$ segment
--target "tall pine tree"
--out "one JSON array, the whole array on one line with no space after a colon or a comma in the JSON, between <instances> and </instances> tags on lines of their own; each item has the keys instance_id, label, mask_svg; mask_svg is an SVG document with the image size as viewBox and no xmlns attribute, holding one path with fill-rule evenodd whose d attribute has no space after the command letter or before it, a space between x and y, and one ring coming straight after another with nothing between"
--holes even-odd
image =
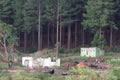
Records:
<instances>
[{"instance_id":1,"label":"tall pine tree","mask_svg":"<svg viewBox=\"0 0 120 80\"><path fill-rule=\"evenodd\" d=\"M90 29L93 33L97 34L97 32L99 32L99 36L98 34L99 38L97 39L101 40L102 39L100 38L105 39L103 37L104 35L105 27L109 26L109 22L112 21L108 18L112 16L110 16L113 12L113 8L110 6L114 6L111 4L113 4L112 0L106 0L108 1L104 0L88 0L86 7L85 5L86 13L84 14L85 20L84 18L83 24L86 28ZM105 44L101 41L100 42L101 44L101 42L103 43L98 46L101 46L103 49L102 45L104 45ZM99 42L97 43L98 45L99 43Z\"/></svg>"},{"instance_id":2,"label":"tall pine tree","mask_svg":"<svg viewBox=\"0 0 120 80\"><path fill-rule=\"evenodd\" d=\"M28 50L27 49L27 34L30 33L31 29L36 28L37 24L37 12L38 2L34 0L26 0L24 3L23 8L23 12L22 10L23 14L23 21L24 35L24 51Z\"/></svg>"},{"instance_id":3,"label":"tall pine tree","mask_svg":"<svg viewBox=\"0 0 120 80\"><path fill-rule=\"evenodd\" d=\"M12 1L10 0L0 0L0 20L4 21L5 23L12 24L13 23L13 19L12 18L13 12L11 4Z\"/></svg>"}]
</instances>

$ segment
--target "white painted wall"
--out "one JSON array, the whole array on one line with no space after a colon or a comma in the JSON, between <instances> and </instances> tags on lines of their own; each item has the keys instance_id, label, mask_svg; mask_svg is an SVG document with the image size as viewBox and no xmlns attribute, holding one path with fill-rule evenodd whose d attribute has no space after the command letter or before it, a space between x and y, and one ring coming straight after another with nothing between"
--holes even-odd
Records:
<instances>
[{"instance_id":1,"label":"white painted wall","mask_svg":"<svg viewBox=\"0 0 120 80\"><path fill-rule=\"evenodd\" d=\"M36 67L41 67L39 66L45 67L49 67L60 66L60 59L56 59L56 61L54 62L52 62L50 57L46 58L41 58L41 57L34 60L33 59L32 57L23 57L22 60L22 64L23 66L27 66L31 68ZM28 63L25 62L28 61Z\"/></svg>"},{"instance_id":2,"label":"white painted wall","mask_svg":"<svg viewBox=\"0 0 120 80\"><path fill-rule=\"evenodd\" d=\"M31 57L22 57L22 65L25 66L32 68L33 68L33 58Z\"/></svg>"},{"instance_id":3,"label":"white painted wall","mask_svg":"<svg viewBox=\"0 0 120 80\"><path fill-rule=\"evenodd\" d=\"M95 57L100 56L104 54L103 50L99 50L101 49L96 47L91 47L89 48L81 48L81 56L84 57Z\"/></svg>"}]
</instances>

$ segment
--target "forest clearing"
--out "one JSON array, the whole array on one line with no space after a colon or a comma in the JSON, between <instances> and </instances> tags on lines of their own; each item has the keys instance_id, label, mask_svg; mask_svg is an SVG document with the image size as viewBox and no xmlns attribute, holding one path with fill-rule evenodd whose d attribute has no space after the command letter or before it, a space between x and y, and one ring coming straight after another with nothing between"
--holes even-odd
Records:
<instances>
[{"instance_id":1,"label":"forest clearing","mask_svg":"<svg viewBox=\"0 0 120 80\"><path fill-rule=\"evenodd\" d=\"M15 63L13 63L12 67L9 67L7 63L2 60L2 58L1 57L0 68L0 79L3 80L57 80L55 79L60 80L119 80L120 78L120 73L119 75L120 67L120 61L119 56L120 58L120 53L115 53L111 52L106 53L104 56L94 57L96 58L88 57L82 57L81 58L80 53L75 53L71 51L71 53L61 53L63 54L62 56L60 52L59 58L61 59L60 67L43 67L41 66L33 68L32 69L24 66L22 66L22 57L25 56L27 56L23 54L19 54L19 56L14 57L19 61ZM32 54L27 55L28 56L35 57L37 57L36 58L41 56L45 58L46 57L47 59L48 55L51 57L51 58L55 56L55 53L47 53L46 54L47 50L43 50L43 51ZM42 55L43 54L45 55ZM114 55L115 54L117 55Z\"/></svg>"},{"instance_id":2,"label":"forest clearing","mask_svg":"<svg viewBox=\"0 0 120 80\"><path fill-rule=\"evenodd\" d=\"M120 80L120 40L120 0L0 0L0 80Z\"/></svg>"}]
</instances>

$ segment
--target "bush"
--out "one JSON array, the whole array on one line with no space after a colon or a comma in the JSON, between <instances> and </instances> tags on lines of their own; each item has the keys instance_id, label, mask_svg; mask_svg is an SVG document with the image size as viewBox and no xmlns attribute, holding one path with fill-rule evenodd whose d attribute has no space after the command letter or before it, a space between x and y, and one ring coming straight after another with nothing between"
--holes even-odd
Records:
<instances>
[{"instance_id":1,"label":"bush","mask_svg":"<svg viewBox=\"0 0 120 80\"><path fill-rule=\"evenodd\" d=\"M59 49L59 53L64 53L64 47L63 47Z\"/></svg>"},{"instance_id":2,"label":"bush","mask_svg":"<svg viewBox=\"0 0 120 80\"><path fill-rule=\"evenodd\" d=\"M110 52L120 52L120 48L116 47L112 47L110 50Z\"/></svg>"},{"instance_id":3,"label":"bush","mask_svg":"<svg viewBox=\"0 0 120 80\"><path fill-rule=\"evenodd\" d=\"M74 54L78 53L79 55L80 51L80 48L75 48L73 51L73 53L76 53Z\"/></svg>"},{"instance_id":4,"label":"bush","mask_svg":"<svg viewBox=\"0 0 120 80\"><path fill-rule=\"evenodd\" d=\"M120 80L120 67L114 67L113 70L113 75L117 77L117 80Z\"/></svg>"},{"instance_id":5,"label":"bush","mask_svg":"<svg viewBox=\"0 0 120 80\"><path fill-rule=\"evenodd\" d=\"M72 67L71 71L69 71L73 74L86 75L92 74L90 73L94 71L90 70L92 69L80 67L76 68Z\"/></svg>"},{"instance_id":6,"label":"bush","mask_svg":"<svg viewBox=\"0 0 120 80\"><path fill-rule=\"evenodd\" d=\"M77 68L71 68L73 69L69 72L74 75L72 76L70 76L66 77L66 80L99 80L99 77L97 76L98 72L89 68L84 68L81 67ZM77 75L79 76L74 76Z\"/></svg>"},{"instance_id":7,"label":"bush","mask_svg":"<svg viewBox=\"0 0 120 80\"><path fill-rule=\"evenodd\" d=\"M98 31L94 36L93 41L91 43L92 46L95 46L100 48L103 49L107 43L103 35L102 34L100 38L99 33Z\"/></svg>"},{"instance_id":8,"label":"bush","mask_svg":"<svg viewBox=\"0 0 120 80\"><path fill-rule=\"evenodd\" d=\"M3 70L8 68L8 64L6 63L0 63L0 70Z\"/></svg>"},{"instance_id":9,"label":"bush","mask_svg":"<svg viewBox=\"0 0 120 80\"><path fill-rule=\"evenodd\" d=\"M118 76L111 75L107 75L107 80L118 80L117 77Z\"/></svg>"},{"instance_id":10,"label":"bush","mask_svg":"<svg viewBox=\"0 0 120 80\"><path fill-rule=\"evenodd\" d=\"M61 76L59 75L60 76L47 74L39 73L34 73L36 74L30 73L22 72L19 72L15 73L11 73L13 74L7 73L0 73L0 80L64 80L64 76Z\"/></svg>"},{"instance_id":11,"label":"bush","mask_svg":"<svg viewBox=\"0 0 120 80\"><path fill-rule=\"evenodd\" d=\"M112 60L108 60L108 63L113 65L114 66L120 66L120 59L110 59Z\"/></svg>"},{"instance_id":12,"label":"bush","mask_svg":"<svg viewBox=\"0 0 120 80\"><path fill-rule=\"evenodd\" d=\"M36 51L37 51L35 47L31 46L28 48L28 50L31 54L32 53Z\"/></svg>"},{"instance_id":13,"label":"bush","mask_svg":"<svg viewBox=\"0 0 120 80\"><path fill-rule=\"evenodd\" d=\"M43 80L65 80L65 77L63 76L57 75L53 75L49 77Z\"/></svg>"},{"instance_id":14,"label":"bush","mask_svg":"<svg viewBox=\"0 0 120 80\"><path fill-rule=\"evenodd\" d=\"M0 59L2 59L6 56L4 54L0 53Z\"/></svg>"},{"instance_id":15,"label":"bush","mask_svg":"<svg viewBox=\"0 0 120 80\"><path fill-rule=\"evenodd\" d=\"M64 80L88 80L89 79L88 76L76 76L78 77L74 76L66 76L66 79Z\"/></svg>"}]
</instances>

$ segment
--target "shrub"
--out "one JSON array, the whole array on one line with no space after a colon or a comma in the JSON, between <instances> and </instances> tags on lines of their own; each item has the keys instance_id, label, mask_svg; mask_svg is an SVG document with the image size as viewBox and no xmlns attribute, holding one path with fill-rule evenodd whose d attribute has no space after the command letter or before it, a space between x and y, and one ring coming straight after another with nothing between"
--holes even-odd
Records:
<instances>
[{"instance_id":1,"label":"shrub","mask_svg":"<svg viewBox=\"0 0 120 80\"><path fill-rule=\"evenodd\" d=\"M120 67L114 67L113 70L113 75L117 77L117 80L120 80Z\"/></svg>"},{"instance_id":2,"label":"shrub","mask_svg":"<svg viewBox=\"0 0 120 80\"><path fill-rule=\"evenodd\" d=\"M108 60L108 63L113 65L114 66L119 66L120 64L120 59L110 59L112 60Z\"/></svg>"},{"instance_id":3,"label":"shrub","mask_svg":"<svg viewBox=\"0 0 120 80\"><path fill-rule=\"evenodd\" d=\"M6 63L0 63L0 69L3 70L8 68L8 64Z\"/></svg>"},{"instance_id":4,"label":"shrub","mask_svg":"<svg viewBox=\"0 0 120 80\"><path fill-rule=\"evenodd\" d=\"M64 76L56 75L52 75L53 76L50 76L46 79L43 80L65 80L65 77Z\"/></svg>"},{"instance_id":5,"label":"shrub","mask_svg":"<svg viewBox=\"0 0 120 80\"><path fill-rule=\"evenodd\" d=\"M74 54L78 53L79 55L80 51L80 48L75 48L73 51L73 53L76 53Z\"/></svg>"},{"instance_id":6,"label":"shrub","mask_svg":"<svg viewBox=\"0 0 120 80\"><path fill-rule=\"evenodd\" d=\"M59 49L59 53L64 53L64 47L62 47Z\"/></svg>"},{"instance_id":7,"label":"shrub","mask_svg":"<svg viewBox=\"0 0 120 80\"><path fill-rule=\"evenodd\" d=\"M28 48L28 50L31 54L32 53L36 51L37 51L35 47L31 46Z\"/></svg>"},{"instance_id":8,"label":"shrub","mask_svg":"<svg viewBox=\"0 0 120 80\"><path fill-rule=\"evenodd\" d=\"M66 79L64 80L88 80L89 79L88 76L66 76Z\"/></svg>"},{"instance_id":9,"label":"shrub","mask_svg":"<svg viewBox=\"0 0 120 80\"><path fill-rule=\"evenodd\" d=\"M107 80L118 80L116 75L115 77L112 73L111 75L107 75Z\"/></svg>"},{"instance_id":10,"label":"shrub","mask_svg":"<svg viewBox=\"0 0 120 80\"><path fill-rule=\"evenodd\" d=\"M0 53L0 59L4 58L6 56L4 54Z\"/></svg>"},{"instance_id":11,"label":"shrub","mask_svg":"<svg viewBox=\"0 0 120 80\"><path fill-rule=\"evenodd\" d=\"M118 47L112 47L110 50L110 52L120 52L120 48Z\"/></svg>"},{"instance_id":12,"label":"shrub","mask_svg":"<svg viewBox=\"0 0 120 80\"><path fill-rule=\"evenodd\" d=\"M69 71L73 74L85 75L89 75L92 71L91 69L87 68L80 67L76 68L72 67L71 71Z\"/></svg>"},{"instance_id":13,"label":"shrub","mask_svg":"<svg viewBox=\"0 0 120 80\"><path fill-rule=\"evenodd\" d=\"M93 41L91 43L92 46L95 46L100 48L103 49L107 43L103 35L102 34L100 38L99 33L98 31L94 36Z\"/></svg>"},{"instance_id":14,"label":"shrub","mask_svg":"<svg viewBox=\"0 0 120 80\"><path fill-rule=\"evenodd\" d=\"M84 68L80 67L78 68L71 68L73 69L69 72L74 76L68 76L67 75L66 80L99 80L99 77L97 75L98 73L94 70L88 68Z\"/></svg>"}]
</instances>

